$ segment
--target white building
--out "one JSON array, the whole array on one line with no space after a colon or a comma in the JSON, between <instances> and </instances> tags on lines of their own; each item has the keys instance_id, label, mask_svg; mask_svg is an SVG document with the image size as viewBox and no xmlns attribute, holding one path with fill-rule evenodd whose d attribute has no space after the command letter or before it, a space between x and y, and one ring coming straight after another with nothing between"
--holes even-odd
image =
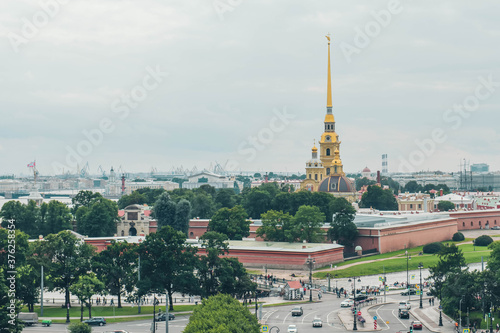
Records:
<instances>
[{"instance_id":1,"label":"white building","mask_svg":"<svg viewBox=\"0 0 500 333\"><path fill-rule=\"evenodd\" d=\"M179 183L168 181L157 181L135 182L128 182L128 180L125 184L125 193L126 195L130 195L133 191L144 188L157 189L163 188L164 190L169 191L179 188Z\"/></svg>"},{"instance_id":2,"label":"white building","mask_svg":"<svg viewBox=\"0 0 500 333\"><path fill-rule=\"evenodd\" d=\"M203 185L209 185L219 189L224 188L234 189L235 185L242 188L243 184L238 181L236 181L234 177L228 177L220 175L205 171L188 177L188 181L182 184L182 188L191 189L198 188Z\"/></svg>"}]
</instances>

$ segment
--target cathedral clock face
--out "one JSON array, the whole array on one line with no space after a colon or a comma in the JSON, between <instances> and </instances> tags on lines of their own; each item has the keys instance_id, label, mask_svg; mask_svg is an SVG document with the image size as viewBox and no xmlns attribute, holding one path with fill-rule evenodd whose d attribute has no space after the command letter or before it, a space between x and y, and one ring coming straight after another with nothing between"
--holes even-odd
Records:
<instances>
[{"instance_id":1,"label":"cathedral clock face","mask_svg":"<svg viewBox=\"0 0 500 333\"><path fill-rule=\"evenodd\" d=\"M330 136L326 136L325 139L326 141L330 141L331 139L331 137Z\"/></svg>"}]
</instances>

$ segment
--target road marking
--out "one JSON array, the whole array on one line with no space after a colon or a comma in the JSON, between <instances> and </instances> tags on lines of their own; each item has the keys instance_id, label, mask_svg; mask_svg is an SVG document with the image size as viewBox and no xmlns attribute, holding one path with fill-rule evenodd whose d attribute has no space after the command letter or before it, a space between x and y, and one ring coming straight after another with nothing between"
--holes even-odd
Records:
<instances>
[{"instance_id":1,"label":"road marking","mask_svg":"<svg viewBox=\"0 0 500 333\"><path fill-rule=\"evenodd\" d=\"M273 310L275 311L270 311L266 312L264 316L263 317L264 320L266 320L271 317L271 315L275 313L275 312L279 310Z\"/></svg>"},{"instance_id":2,"label":"road marking","mask_svg":"<svg viewBox=\"0 0 500 333\"><path fill-rule=\"evenodd\" d=\"M396 310L392 310L393 315L397 318L398 321L402 324L405 329L408 328L404 323L399 317L399 316L394 313Z\"/></svg>"},{"instance_id":3,"label":"road marking","mask_svg":"<svg viewBox=\"0 0 500 333\"><path fill-rule=\"evenodd\" d=\"M316 312L319 312L317 311L313 311L303 317L302 322L303 325L305 318L306 320L306 317Z\"/></svg>"},{"instance_id":4,"label":"road marking","mask_svg":"<svg viewBox=\"0 0 500 333\"><path fill-rule=\"evenodd\" d=\"M335 309L337 310L334 310L327 314L327 324L330 323L329 316L334 313L338 312L340 309ZM333 319L331 322L333 323Z\"/></svg>"},{"instance_id":5,"label":"road marking","mask_svg":"<svg viewBox=\"0 0 500 333\"><path fill-rule=\"evenodd\" d=\"M290 316L291 313L289 311L288 313L283 320L283 323L284 325L287 319L289 315Z\"/></svg>"}]
</instances>

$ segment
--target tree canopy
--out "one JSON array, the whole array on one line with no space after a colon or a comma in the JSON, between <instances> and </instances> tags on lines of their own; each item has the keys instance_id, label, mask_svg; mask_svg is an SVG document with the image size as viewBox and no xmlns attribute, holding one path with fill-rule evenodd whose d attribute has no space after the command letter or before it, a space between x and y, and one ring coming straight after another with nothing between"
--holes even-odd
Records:
<instances>
[{"instance_id":1,"label":"tree canopy","mask_svg":"<svg viewBox=\"0 0 500 333\"><path fill-rule=\"evenodd\" d=\"M186 333L218 333L222 332L229 333L256 333L260 332L260 326L255 316L250 313L250 311L234 298L226 294L219 294L203 300L201 306L195 308L187 326L184 331Z\"/></svg>"},{"instance_id":2,"label":"tree canopy","mask_svg":"<svg viewBox=\"0 0 500 333\"><path fill-rule=\"evenodd\" d=\"M373 185L368 187L367 191L363 195L360 203L360 207L365 208L372 208L380 210L398 210L398 205L396 200L391 190L387 189L385 190L380 187L381 186Z\"/></svg>"},{"instance_id":3,"label":"tree canopy","mask_svg":"<svg viewBox=\"0 0 500 333\"><path fill-rule=\"evenodd\" d=\"M340 244L347 245L351 243L358 236L358 231L356 226L353 221L355 217L356 211L352 205L344 198L337 198L332 204L332 210L334 213L334 218L330 225L329 235L331 240L335 240Z\"/></svg>"},{"instance_id":4,"label":"tree canopy","mask_svg":"<svg viewBox=\"0 0 500 333\"><path fill-rule=\"evenodd\" d=\"M214 215L209 222L208 226L208 230L218 232L227 235L229 239L234 240L240 240L244 237L247 237L249 234L249 230L250 222L246 218L247 215L245 211L242 206L236 206L230 209L226 208L222 208L217 211Z\"/></svg>"}]
</instances>

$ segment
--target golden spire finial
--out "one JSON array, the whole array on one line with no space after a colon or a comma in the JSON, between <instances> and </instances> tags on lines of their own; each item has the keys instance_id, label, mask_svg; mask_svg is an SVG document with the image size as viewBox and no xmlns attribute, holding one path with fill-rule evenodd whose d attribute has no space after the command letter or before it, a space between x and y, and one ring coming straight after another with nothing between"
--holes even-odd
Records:
<instances>
[{"instance_id":1,"label":"golden spire finial","mask_svg":"<svg viewBox=\"0 0 500 333\"><path fill-rule=\"evenodd\" d=\"M325 36L328 40L328 70L327 89L327 107L332 107L332 101L331 82L331 74L330 55L330 34L329 34Z\"/></svg>"}]
</instances>

